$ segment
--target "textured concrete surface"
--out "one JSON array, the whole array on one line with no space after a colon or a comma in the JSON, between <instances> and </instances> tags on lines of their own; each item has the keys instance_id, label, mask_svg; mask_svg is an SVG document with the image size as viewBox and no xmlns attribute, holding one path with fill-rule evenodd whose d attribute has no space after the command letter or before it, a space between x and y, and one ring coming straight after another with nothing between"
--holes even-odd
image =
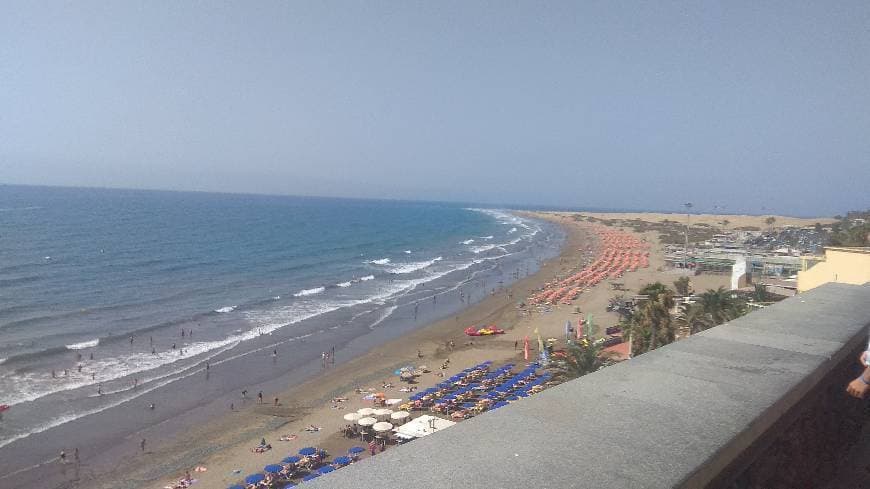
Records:
<instances>
[{"instance_id":1,"label":"textured concrete surface","mask_svg":"<svg viewBox=\"0 0 870 489\"><path fill-rule=\"evenodd\" d=\"M430 488L461 487L478 488L549 487L634 488L703 487L761 437L832 370L867 341L867 327L870 323L870 287L829 284L726 324L464 422L442 432L399 447L306 484L315 487L350 488Z\"/></svg>"}]
</instances>

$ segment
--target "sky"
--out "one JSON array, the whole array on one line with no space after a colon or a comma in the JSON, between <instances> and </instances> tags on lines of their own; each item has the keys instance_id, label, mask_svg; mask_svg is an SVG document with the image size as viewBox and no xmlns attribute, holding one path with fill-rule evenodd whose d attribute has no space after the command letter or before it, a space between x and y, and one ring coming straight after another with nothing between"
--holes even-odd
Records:
<instances>
[{"instance_id":1,"label":"sky","mask_svg":"<svg viewBox=\"0 0 870 489\"><path fill-rule=\"evenodd\" d=\"M9 1L0 10L0 182L7 183L435 200L595 208L678 210L688 201L699 211L822 216L870 206L870 1L762 1L680 2L560 1L304 2L300 1L216 2L184 1Z\"/></svg>"}]
</instances>

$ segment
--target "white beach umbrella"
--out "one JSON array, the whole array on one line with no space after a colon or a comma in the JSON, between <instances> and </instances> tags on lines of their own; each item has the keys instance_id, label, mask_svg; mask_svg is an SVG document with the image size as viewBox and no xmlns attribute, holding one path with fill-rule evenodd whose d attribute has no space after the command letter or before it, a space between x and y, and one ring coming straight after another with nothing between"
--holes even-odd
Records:
<instances>
[{"instance_id":1,"label":"white beach umbrella","mask_svg":"<svg viewBox=\"0 0 870 489\"><path fill-rule=\"evenodd\" d=\"M373 429L378 432L387 432L391 430L392 430L393 426L391 423L385 422L378 422L373 425Z\"/></svg>"},{"instance_id":2,"label":"white beach umbrella","mask_svg":"<svg viewBox=\"0 0 870 489\"><path fill-rule=\"evenodd\" d=\"M390 417L391 420L402 422L410 416L410 413L406 411L398 411L391 414Z\"/></svg>"},{"instance_id":3,"label":"white beach umbrella","mask_svg":"<svg viewBox=\"0 0 870 489\"><path fill-rule=\"evenodd\" d=\"M373 413L373 415L379 419L380 420L384 420L388 419L389 415L393 413L394 412L390 409L385 408L381 408L379 409L375 409Z\"/></svg>"},{"instance_id":4,"label":"white beach umbrella","mask_svg":"<svg viewBox=\"0 0 870 489\"><path fill-rule=\"evenodd\" d=\"M343 416L344 420L352 422L355 422L362 418L362 415L358 413L354 412L352 413L348 413Z\"/></svg>"},{"instance_id":5,"label":"white beach umbrella","mask_svg":"<svg viewBox=\"0 0 870 489\"><path fill-rule=\"evenodd\" d=\"M374 412L374 409L366 407L367 408L362 408L357 411L361 416L365 417L372 416Z\"/></svg>"},{"instance_id":6,"label":"white beach umbrella","mask_svg":"<svg viewBox=\"0 0 870 489\"><path fill-rule=\"evenodd\" d=\"M377 419L370 417L365 417L360 419L356 422L361 426L371 426L377 423Z\"/></svg>"}]
</instances>

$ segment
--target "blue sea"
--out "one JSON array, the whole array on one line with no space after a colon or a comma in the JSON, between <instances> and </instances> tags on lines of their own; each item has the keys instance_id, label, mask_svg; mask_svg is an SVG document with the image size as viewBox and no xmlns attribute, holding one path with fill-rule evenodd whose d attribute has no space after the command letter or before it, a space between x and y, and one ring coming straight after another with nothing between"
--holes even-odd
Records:
<instances>
[{"instance_id":1,"label":"blue sea","mask_svg":"<svg viewBox=\"0 0 870 489\"><path fill-rule=\"evenodd\" d=\"M0 428L0 448L120 406L153 399L203 368L203 363L235 365L222 382L188 388L172 396L179 412L186 408L184 393L199 389L194 404L228 395L247 385L259 385L301 367L282 358L313 359L338 344L344 359L390 337L387 332L371 333L381 328L400 334L455 312L510 282L535 271L539 261L556 255L564 238L557 227L502 210L438 203L97 189L0 186L0 403L12 406ZM262 362L280 350L282 361L247 371L252 355Z\"/></svg>"}]
</instances>

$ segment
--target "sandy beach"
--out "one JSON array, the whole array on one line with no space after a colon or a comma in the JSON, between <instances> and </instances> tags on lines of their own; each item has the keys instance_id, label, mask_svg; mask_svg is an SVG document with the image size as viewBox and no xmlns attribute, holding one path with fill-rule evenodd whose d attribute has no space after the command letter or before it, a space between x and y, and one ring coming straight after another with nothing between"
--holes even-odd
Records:
<instances>
[{"instance_id":1,"label":"sandy beach","mask_svg":"<svg viewBox=\"0 0 870 489\"><path fill-rule=\"evenodd\" d=\"M565 321L577 322L577 310L593 316L600 332L618 322L618 316L605 310L613 293L606 281L584 292L573 304L554 306L541 313L526 314L516 305L553 279L579 270L584 262L593 257L599 243L588 224L576 221L570 213L527 213L533 217L549 220L563 226L567 236L561 255L542 264L539 272L523 279L452 317L433 323L402 337L379 346L356 359L325 369L312 380L281 392L264 392L265 402L257 405L255 393L249 393L247 402L240 397L231 411L213 421L176 435L174 439L161 443L159 450L147 450L124 461L117 472L89 481L88 487L143 487L161 489L172 484L190 470L197 482L193 487L210 488L226 487L307 446L320 447L338 455L360 442L343 437L340 430L346 423L342 418L343 414L373 405L355 390L359 388L385 393L387 397L407 399L409 393L398 390L404 385L392 371L404 365L427 365L433 371L420 378L419 389L430 387L441 380L437 373L449 375L486 359L498 364L509 361L522 362L522 340L537 328L543 337L563 338ZM620 280L628 293L657 280L669 284L678 277L663 271L663 249L654 232L636 233L625 227L625 230L651 243L649 267L628 273ZM500 336L471 338L462 334L465 326L494 324L508 331ZM727 286L728 277L701 274L691 279L695 290ZM637 219L648 220L675 219L673 215L640 214L622 215L590 214L600 219ZM764 222L764 217L748 216L743 222L732 216L709 216L717 222L726 219L751 225ZM273 446L272 450L260 455L250 450L263 438ZM819 220L782 218L782 224L809 225ZM449 357L449 368L441 371L438 367ZM80 477L87 478L87 465L82 465ZM321 428L316 433L304 430L309 425ZM292 441L278 441L283 435L291 435ZM205 472L192 472L196 466L206 467ZM332 398L347 398L346 402L334 403ZM451 352L446 345L455 341L455 348ZM382 388L383 382L393 383L391 388ZM274 397L280 400L274 407Z\"/></svg>"}]
</instances>

